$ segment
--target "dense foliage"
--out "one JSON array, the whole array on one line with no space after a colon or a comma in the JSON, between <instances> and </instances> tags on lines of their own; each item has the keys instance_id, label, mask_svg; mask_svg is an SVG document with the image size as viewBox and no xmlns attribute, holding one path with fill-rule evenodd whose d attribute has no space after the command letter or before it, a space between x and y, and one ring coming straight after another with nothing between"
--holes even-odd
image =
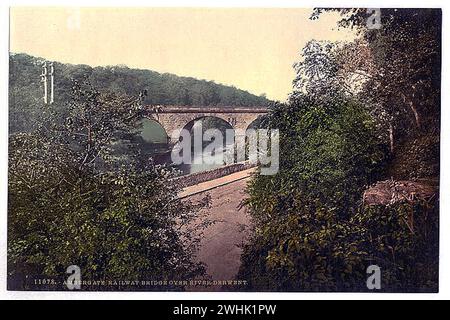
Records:
<instances>
[{"instance_id":1,"label":"dense foliage","mask_svg":"<svg viewBox=\"0 0 450 320\"><path fill-rule=\"evenodd\" d=\"M209 106L265 106L269 101L263 96L256 96L248 92L234 87L217 84L212 81L200 80L189 77L181 77L171 74L161 74L154 71L129 68L125 66L93 67L85 65L72 65L55 62L55 100L59 103L59 107L63 107L64 102L70 100L72 80L88 81L101 92L107 91L134 96L146 89L148 93L143 103L150 105L186 105ZM39 81L43 59L37 58L24 54L11 54L10 59L10 93L9 97L10 127L10 132L29 131L35 127L36 120L41 118L42 86Z\"/></svg>"},{"instance_id":2,"label":"dense foliage","mask_svg":"<svg viewBox=\"0 0 450 320\"><path fill-rule=\"evenodd\" d=\"M334 100L327 103L310 99L305 96L288 105L279 105L275 107L266 120L265 124L280 130L280 172L274 176L259 176L253 180L248 189L250 197L247 204L251 211L255 227L255 234L243 258L242 277L249 278L253 289L302 290L340 290L352 285L351 278L352 274L346 274L345 270L351 270L352 266L358 262L351 249L361 240L358 236L358 231L349 223L350 217L356 213L358 201L364 188L377 178L380 165L384 159L383 149L373 132L373 124L363 107L353 102L344 100Z\"/></svg>"},{"instance_id":3,"label":"dense foliage","mask_svg":"<svg viewBox=\"0 0 450 320\"><path fill-rule=\"evenodd\" d=\"M363 190L375 181L393 177L400 179L422 178L437 179L439 174L440 54L440 23L440 10L400 10L382 9L382 29L366 30L367 9L336 9L344 14L340 26L357 28L361 37L352 43L310 42L303 49L300 61L294 65L297 74L292 95L286 105L274 105L264 121L265 125L280 130L280 172L273 176L256 175L248 187L249 197L246 201L253 219L254 231L249 243L245 246L239 278L249 280L248 290L339 291L366 291L367 266L374 264L382 268L382 291L438 291L438 199L434 198L427 202L406 199L388 206L380 205L367 206L362 203ZM317 19L324 9L317 9L311 19Z\"/></svg>"},{"instance_id":4,"label":"dense foliage","mask_svg":"<svg viewBox=\"0 0 450 320\"><path fill-rule=\"evenodd\" d=\"M192 262L191 258L198 241L186 225L202 203L192 207L191 203L178 201L176 188L166 182L170 172L163 168L154 166L140 156L137 148L131 144L133 128L140 119L141 101L116 94L103 94L86 84L74 83L72 87L72 100L65 110L69 111L68 117L60 122L61 115L49 109L41 109L44 120L37 130L29 133L17 133L10 136L9 147L8 272L10 289L43 289L35 286L34 279L57 279L58 285L48 285L47 289L64 289L62 280L67 278L66 270L69 265L78 265L81 269L82 280L100 281L137 280L159 281L170 280L187 280L203 273L203 265ZM82 285L82 289L129 289L126 285L112 287L105 284L89 288ZM162 290L183 288L178 285L158 287ZM157 286L139 286L133 290L146 289L155 290ZM122 157L122 148L126 148L127 157Z\"/></svg>"},{"instance_id":5,"label":"dense foliage","mask_svg":"<svg viewBox=\"0 0 450 320\"><path fill-rule=\"evenodd\" d=\"M399 167L407 167L409 161L414 160L416 169L429 177L436 177L439 173L439 167L434 165L439 162L441 62L441 9L381 9L381 29L370 29L366 27L369 14L366 9L316 9L311 19L318 18L323 11L335 10L341 13L342 19L339 24L342 27L353 28L358 31L361 38L344 46L336 58L340 74L347 78L357 79L362 83L359 95L383 130L389 142L395 165ZM429 161L415 161L422 153L429 153ZM411 178L417 178L416 170L409 170ZM390 173L399 178L404 178L393 171ZM420 149L412 153L410 148ZM406 173L408 169L402 168L401 172ZM433 171L426 167L432 166Z\"/></svg>"}]
</instances>

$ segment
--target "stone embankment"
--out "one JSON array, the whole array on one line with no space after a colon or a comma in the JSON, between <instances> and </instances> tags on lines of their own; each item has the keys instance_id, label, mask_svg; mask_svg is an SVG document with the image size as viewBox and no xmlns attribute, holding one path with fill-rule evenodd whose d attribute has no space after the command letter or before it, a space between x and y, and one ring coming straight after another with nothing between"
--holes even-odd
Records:
<instances>
[{"instance_id":1,"label":"stone embankment","mask_svg":"<svg viewBox=\"0 0 450 320\"><path fill-rule=\"evenodd\" d=\"M247 161L248 162L237 163L224 166L219 168L213 169L206 171L189 174L174 178L170 180L172 183L176 183L179 187L184 188L191 186L196 185L200 183L205 182L223 177L237 172L246 170L255 167L256 165L251 163Z\"/></svg>"}]
</instances>

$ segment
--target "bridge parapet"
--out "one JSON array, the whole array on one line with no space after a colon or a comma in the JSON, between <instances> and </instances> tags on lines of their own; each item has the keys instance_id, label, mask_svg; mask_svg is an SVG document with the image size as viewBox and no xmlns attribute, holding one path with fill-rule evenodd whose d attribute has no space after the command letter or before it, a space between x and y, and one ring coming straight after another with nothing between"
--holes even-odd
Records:
<instances>
[{"instance_id":1,"label":"bridge parapet","mask_svg":"<svg viewBox=\"0 0 450 320\"><path fill-rule=\"evenodd\" d=\"M254 113L258 114L260 113L264 114L267 113L268 109L267 107L258 106L252 107L230 106L175 106L170 105L166 106L154 105L145 106L149 113L174 113L178 114L183 113Z\"/></svg>"}]
</instances>

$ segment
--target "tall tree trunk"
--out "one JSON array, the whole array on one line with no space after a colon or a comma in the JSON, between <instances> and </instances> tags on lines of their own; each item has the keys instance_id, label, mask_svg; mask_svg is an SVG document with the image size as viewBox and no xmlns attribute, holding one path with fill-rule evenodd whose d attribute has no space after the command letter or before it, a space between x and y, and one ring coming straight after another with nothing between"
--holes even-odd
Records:
<instances>
[{"instance_id":1,"label":"tall tree trunk","mask_svg":"<svg viewBox=\"0 0 450 320\"><path fill-rule=\"evenodd\" d=\"M421 125L420 122L420 118L416 108L415 107L412 101L411 102L410 100L409 105L414 115L417 128L420 129Z\"/></svg>"},{"instance_id":2,"label":"tall tree trunk","mask_svg":"<svg viewBox=\"0 0 450 320\"><path fill-rule=\"evenodd\" d=\"M392 155L394 151L394 130L392 122L390 120L389 125L389 133L390 147L390 151Z\"/></svg>"},{"instance_id":3,"label":"tall tree trunk","mask_svg":"<svg viewBox=\"0 0 450 320\"><path fill-rule=\"evenodd\" d=\"M421 125L420 116L412 100L408 99L405 95L406 94L401 93L404 103L406 103L409 107L414 115L415 121L415 122L417 129L420 129ZM413 86L412 90L416 89ZM414 98L414 94L413 92L413 96Z\"/></svg>"}]
</instances>

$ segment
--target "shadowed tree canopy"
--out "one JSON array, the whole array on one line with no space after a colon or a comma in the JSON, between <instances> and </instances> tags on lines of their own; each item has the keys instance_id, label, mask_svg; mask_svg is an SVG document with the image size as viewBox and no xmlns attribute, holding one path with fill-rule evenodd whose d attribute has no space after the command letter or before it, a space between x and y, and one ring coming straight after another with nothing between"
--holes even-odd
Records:
<instances>
[{"instance_id":1,"label":"shadowed tree canopy","mask_svg":"<svg viewBox=\"0 0 450 320\"><path fill-rule=\"evenodd\" d=\"M74 65L55 62L55 103L61 103L70 100L71 86L71 80L88 81L101 92L107 91L136 97L142 90L148 90L143 104L177 105L222 106L265 106L270 102L264 95L258 96L231 86L227 86L204 80L200 80L189 77L181 77L166 73L162 74L154 71L129 68L125 66L92 67L85 65ZM9 75L10 87L9 103L10 107L10 132L25 131L31 131L37 119L41 118L42 96L42 86L40 82L41 66L43 59L24 54L11 54L10 59L10 71Z\"/></svg>"}]
</instances>

